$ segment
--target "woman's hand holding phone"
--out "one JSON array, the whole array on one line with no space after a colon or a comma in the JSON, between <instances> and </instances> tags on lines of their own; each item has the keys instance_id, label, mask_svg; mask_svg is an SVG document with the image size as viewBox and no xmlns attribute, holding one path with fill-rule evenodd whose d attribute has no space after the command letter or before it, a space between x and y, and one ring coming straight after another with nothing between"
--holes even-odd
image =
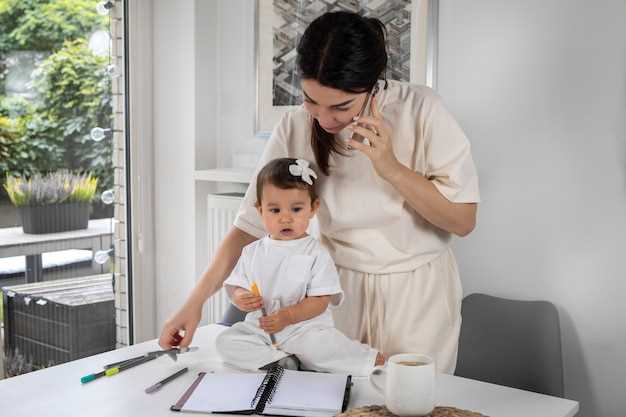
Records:
<instances>
[{"instance_id":1,"label":"woman's hand holding phone","mask_svg":"<svg viewBox=\"0 0 626 417\"><path fill-rule=\"evenodd\" d=\"M385 179L389 178L400 164L393 151L392 140L393 130L391 126L383 117L378 108L377 98L374 96L371 100L370 107L372 116L361 116L348 127L353 133L353 136L357 135L365 139L359 141L352 138L348 141L348 145L366 155L370 160L379 176Z\"/></svg>"}]
</instances>

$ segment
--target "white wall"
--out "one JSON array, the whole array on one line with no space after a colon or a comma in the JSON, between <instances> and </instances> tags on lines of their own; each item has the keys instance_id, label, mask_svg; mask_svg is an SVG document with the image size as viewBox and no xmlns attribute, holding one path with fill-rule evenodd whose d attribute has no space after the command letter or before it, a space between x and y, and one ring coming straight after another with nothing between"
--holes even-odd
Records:
<instances>
[{"instance_id":1,"label":"white wall","mask_svg":"<svg viewBox=\"0 0 626 417\"><path fill-rule=\"evenodd\" d=\"M626 5L620 0L597 3L564 0L503 2L480 0L469 2L441 0L439 91L470 137L481 178L482 198L478 227L472 235L456 243L465 293L480 292L520 299L546 299L556 304L561 314L567 396L581 401L581 417L622 417L626 404L621 391L626 368L620 354L626 347L626 308L620 298L626 293L626 270L621 257L626 245L626 84L625 27ZM154 26L156 171L155 175L157 247L158 329L169 314L181 305L192 287L202 260L194 247L196 197L207 190L194 189L193 169L229 165L238 142L251 137L254 106L254 2L246 0L201 2L160 0L155 3Z\"/></svg>"},{"instance_id":2,"label":"white wall","mask_svg":"<svg viewBox=\"0 0 626 417\"><path fill-rule=\"evenodd\" d=\"M253 136L255 92L254 51L254 1L246 0L222 0L218 1L196 1L196 146L196 169L201 170L219 167L233 167L232 154L240 149L240 144ZM195 276L199 277L205 269L208 262L208 245L206 195L210 192L246 191L241 185L219 185L202 181L196 181L195 226L196 231Z\"/></svg>"},{"instance_id":3,"label":"white wall","mask_svg":"<svg viewBox=\"0 0 626 417\"><path fill-rule=\"evenodd\" d=\"M232 166L232 154L242 142L251 138L253 134L255 93L254 40L255 2L248 0L195 1L191 0L171 1L159 0L154 2L153 45L154 69L155 210L157 310L156 327L159 334L164 321L183 304L207 264L206 195L210 192L239 191L241 187L217 187L211 184L194 180L193 171Z\"/></svg>"},{"instance_id":4,"label":"white wall","mask_svg":"<svg viewBox=\"0 0 626 417\"><path fill-rule=\"evenodd\" d=\"M183 303L193 286L195 276L194 265L194 223L193 219L195 199L193 174L195 153L196 118L195 63L195 2L191 0L180 0L175 2L167 0L156 0L153 5L154 26L153 31L153 84L154 112L153 116L154 150L154 202L156 265L157 329L159 333L164 320Z\"/></svg>"},{"instance_id":5,"label":"white wall","mask_svg":"<svg viewBox=\"0 0 626 417\"><path fill-rule=\"evenodd\" d=\"M503 2L495 0L454 1L440 0L439 91L470 137L481 180L482 201L477 229L466 239L456 244L466 293L481 292L518 299L546 299L556 304L561 315L566 395L581 402L581 417L622 417L626 408L623 383L626 367L623 354L626 349L626 267L624 263L626 246L626 3L620 0L596 2L558 0Z\"/></svg>"}]
</instances>

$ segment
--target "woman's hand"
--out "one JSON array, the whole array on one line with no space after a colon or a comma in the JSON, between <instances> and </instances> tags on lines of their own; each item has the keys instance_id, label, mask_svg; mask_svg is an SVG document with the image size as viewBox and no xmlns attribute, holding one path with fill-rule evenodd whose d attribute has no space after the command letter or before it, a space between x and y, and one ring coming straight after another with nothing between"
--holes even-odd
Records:
<instances>
[{"instance_id":1,"label":"woman's hand","mask_svg":"<svg viewBox=\"0 0 626 417\"><path fill-rule=\"evenodd\" d=\"M290 313L287 308L283 308L270 315L259 317L259 327L269 334L273 334L279 332L292 323L292 318Z\"/></svg>"},{"instance_id":2,"label":"woman's hand","mask_svg":"<svg viewBox=\"0 0 626 417\"><path fill-rule=\"evenodd\" d=\"M201 318L201 311L202 305L198 306L185 306L169 319L166 322L162 330L158 344L164 349L170 349L174 347L188 347L191 343L196 329Z\"/></svg>"},{"instance_id":3,"label":"woman's hand","mask_svg":"<svg viewBox=\"0 0 626 417\"><path fill-rule=\"evenodd\" d=\"M263 305L263 301L262 297L254 295L251 291L240 287L234 289L231 296L233 304L235 304L238 309L245 312L249 312L254 311L260 309Z\"/></svg>"},{"instance_id":4,"label":"woman's hand","mask_svg":"<svg viewBox=\"0 0 626 417\"><path fill-rule=\"evenodd\" d=\"M366 138L369 143L362 143L351 139L347 142L349 146L360 151L368 157L372 163L374 168L380 177L387 180L401 165L395 156L392 146L392 136L393 130L391 126L382 116L378 109L377 98L373 97L370 105L372 116L361 116L347 128Z\"/></svg>"}]
</instances>

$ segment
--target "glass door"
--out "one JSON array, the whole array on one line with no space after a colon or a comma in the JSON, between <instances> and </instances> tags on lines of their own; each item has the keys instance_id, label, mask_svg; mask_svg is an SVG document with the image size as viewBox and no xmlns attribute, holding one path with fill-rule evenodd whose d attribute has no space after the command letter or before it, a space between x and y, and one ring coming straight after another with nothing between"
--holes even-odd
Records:
<instances>
[{"instance_id":1,"label":"glass door","mask_svg":"<svg viewBox=\"0 0 626 417\"><path fill-rule=\"evenodd\" d=\"M0 377L9 377L113 349L128 342L132 321L129 317L130 291L127 285L127 220L126 107L124 2L87 0L47 1L7 1L0 2L0 117L0 221L1 354Z\"/></svg>"}]
</instances>

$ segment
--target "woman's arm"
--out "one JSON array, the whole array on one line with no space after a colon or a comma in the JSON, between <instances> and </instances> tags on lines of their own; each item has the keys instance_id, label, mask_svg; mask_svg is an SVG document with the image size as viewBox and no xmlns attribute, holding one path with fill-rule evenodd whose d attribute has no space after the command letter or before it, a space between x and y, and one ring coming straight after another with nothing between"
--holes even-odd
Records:
<instances>
[{"instance_id":1,"label":"woman's arm","mask_svg":"<svg viewBox=\"0 0 626 417\"><path fill-rule=\"evenodd\" d=\"M370 145L350 140L349 145L365 154L371 161L378 175L390 183L405 199L414 210L428 222L448 232L463 236L468 234L475 228L477 203L453 203L446 199L437 189L431 181L400 163L394 155L391 139L393 129L378 111L377 99L373 97L371 105L373 117L362 117L349 128L369 139Z\"/></svg>"},{"instance_id":2,"label":"woman's arm","mask_svg":"<svg viewBox=\"0 0 626 417\"><path fill-rule=\"evenodd\" d=\"M283 308L272 314L259 318L259 324L260 328L271 334L281 331L287 326L293 324L311 319L321 314L327 309L331 296L326 294L325 296L315 296L307 297L297 304Z\"/></svg>"},{"instance_id":3,"label":"woman's arm","mask_svg":"<svg viewBox=\"0 0 626 417\"><path fill-rule=\"evenodd\" d=\"M186 304L201 305L213 294L221 288L224 281L232 271L240 257L243 247L257 240L257 238L241 230L236 227L232 227L223 240L217 251L213 256L213 261L204 272L189 297Z\"/></svg>"},{"instance_id":4,"label":"woman's arm","mask_svg":"<svg viewBox=\"0 0 626 417\"><path fill-rule=\"evenodd\" d=\"M209 297L220 289L223 283L235 266L241 254L243 247L258 239L233 226L223 240L214 256L213 261L204 272L181 309L164 324L159 340L159 345L166 349L175 346L185 347L190 345L194 333L201 318L201 310L204 303ZM179 334L184 330L184 338Z\"/></svg>"},{"instance_id":5,"label":"woman's arm","mask_svg":"<svg viewBox=\"0 0 626 417\"><path fill-rule=\"evenodd\" d=\"M477 203L457 203L451 202L442 195L431 181L398 162L396 166L389 170L385 178L405 199L408 203L419 215L432 224L444 230L459 236L466 236L474 229L476 222Z\"/></svg>"}]
</instances>

